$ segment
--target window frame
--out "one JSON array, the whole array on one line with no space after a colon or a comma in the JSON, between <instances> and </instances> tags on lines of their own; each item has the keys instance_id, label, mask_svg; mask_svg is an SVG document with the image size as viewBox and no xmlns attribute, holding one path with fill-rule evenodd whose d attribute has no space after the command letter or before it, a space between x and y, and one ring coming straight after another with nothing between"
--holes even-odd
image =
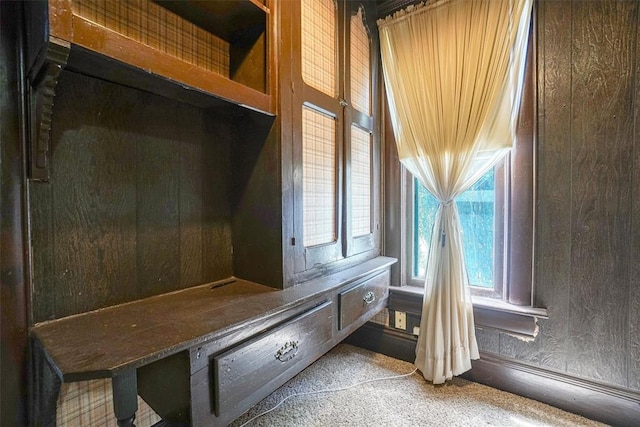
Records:
<instances>
[{"instance_id":1,"label":"window frame","mask_svg":"<svg viewBox=\"0 0 640 427\"><path fill-rule=\"evenodd\" d=\"M494 236L494 286L490 288L470 285L472 295L486 298L503 299L507 288L503 285L506 281L504 263L508 256L506 249L509 244L509 236L505 232L506 218L509 211L508 200L505 200L505 194L510 185L508 173L510 162L510 154L508 154L494 166L495 195ZM405 190L407 194L406 201L407 205L406 210L407 214L406 223L406 248L407 258L404 283L409 286L423 287L425 278L414 275L415 268L416 252L414 243L415 230L414 226L416 209L415 204L416 193L415 178L409 173L405 173Z\"/></svg>"},{"instance_id":2,"label":"window frame","mask_svg":"<svg viewBox=\"0 0 640 427\"><path fill-rule=\"evenodd\" d=\"M534 266L535 202L536 104L537 77L536 68L536 15L534 6L531 22L525 73L525 82L516 132L517 141L502 169L510 191L497 195L504 198L505 212L504 220L496 223L504 237L498 241L503 242L504 270L494 272L502 277L502 289L492 292L474 291L472 297L476 325L496 329L529 339L538 333L537 318L548 318L546 309L535 306ZM397 257L399 261L392 269L392 288L388 306L390 310L403 311L419 316L421 312L424 281L412 277L413 201L412 175L400 164L395 144L387 101L383 89L383 120L385 200L385 229L384 242L385 254Z\"/></svg>"},{"instance_id":3,"label":"window frame","mask_svg":"<svg viewBox=\"0 0 640 427\"><path fill-rule=\"evenodd\" d=\"M495 248L496 260L494 274L494 289L485 289L471 286L472 296L498 300L521 306L533 306L533 250L535 195L534 181L535 177L534 155L535 151L535 133L534 129L535 117L535 42L534 21L532 18L525 71L525 80L518 119L514 147L496 167L496 174L503 183L496 186L496 213L500 203L503 216L495 218ZM407 286L424 286L424 279L413 277L413 250L414 196L413 176L409 173L403 170L404 181L401 189L405 194L406 211L403 227L406 259L402 283Z\"/></svg>"}]
</instances>

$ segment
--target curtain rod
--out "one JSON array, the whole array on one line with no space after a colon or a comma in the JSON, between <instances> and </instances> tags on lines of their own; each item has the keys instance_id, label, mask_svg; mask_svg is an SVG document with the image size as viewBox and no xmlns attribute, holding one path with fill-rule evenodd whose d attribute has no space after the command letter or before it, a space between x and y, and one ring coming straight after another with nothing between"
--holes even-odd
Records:
<instances>
[{"instance_id":1,"label":"curtain rod","mask_svg":"<svg viewBox=\"0 0 640 427\"><path fill-rule=\"evenodd\" d=\"M432 1L424 1L417 4L410 5L405 8L401 9L390 14L383 18L381 18L376 21L379 28L381 28L401 21L415 14L422 13L437 7L457 0L434 0Z\"/></svg>"}]
</instances>

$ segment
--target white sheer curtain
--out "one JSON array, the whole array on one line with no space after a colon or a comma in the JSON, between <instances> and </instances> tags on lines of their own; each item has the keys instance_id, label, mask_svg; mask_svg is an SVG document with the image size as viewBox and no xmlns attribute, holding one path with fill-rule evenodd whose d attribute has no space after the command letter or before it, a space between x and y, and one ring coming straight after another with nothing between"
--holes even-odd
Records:
<instances>
[{"instance_id":1,"label":"white sheer curtain","mask_svg":"<svg viewBox=\"0 0 640 427\"><path fill-rule=\"evenodd\" d=\"M470 291L467 284L461 232L455 198L467 189L501 158L512 147L515 137L515 127L521 95L532 0L446 0L410 8L378 22L384 75L393 128L401 161L440 202L435 221L427 267L422 315L415 362L425 378L437 384L471 369L471 360L479 357L475 336Z\"/></svg>"}]
</instances>

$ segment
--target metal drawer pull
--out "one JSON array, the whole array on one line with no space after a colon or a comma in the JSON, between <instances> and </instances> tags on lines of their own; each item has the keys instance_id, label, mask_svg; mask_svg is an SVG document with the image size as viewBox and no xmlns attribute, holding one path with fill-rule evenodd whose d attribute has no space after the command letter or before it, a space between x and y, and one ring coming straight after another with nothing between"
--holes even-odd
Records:
<instances>
[{"instance_id":1,"label":"metal drawer pull","mask_svg":"<svg viewBox=\"0 0 640 427\"><path fill-rule=\"evenodd\" d=\"M366 293L363 299L364 302L368 305L374 302L376 298L375 299L375 295L373 291L370 291Z\"/></svg>"},{"instance_id":2,"label":"metal drawer pull","mask_svg":"<svg viewBox=\"0 0 640 427\"><path fill-rule=\"evenodd\" d=\"M292 359L297 354L298 350L298 345L299 341L291 341L284 344L277 352L275 357L282 362L285 362Z\"/></svg>"}]
</instances>

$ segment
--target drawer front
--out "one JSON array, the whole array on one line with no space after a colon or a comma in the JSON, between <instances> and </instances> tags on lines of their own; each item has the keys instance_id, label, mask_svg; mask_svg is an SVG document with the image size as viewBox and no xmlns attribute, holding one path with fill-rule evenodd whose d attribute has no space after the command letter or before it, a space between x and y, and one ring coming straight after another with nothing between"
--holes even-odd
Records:
<instances>
[{"instance_id":1,"label":"drawer front","mask_svg":"<svg viewBox=\"0 0 640 427\"><path fill-rule=\"evenodd\" d=\"M262 335L213 358L214 384L214 410L219 419L229 422L244 412L329 350L331 345L333 320L331 302L327 301L321 305Z\"/></svg>"},{"instance_id":2,"label":"drawer front","mask_svg":"<svg viewBox=\"0 0 640 427\"><path fill-rule=\"evenodd\" d=\"M390 282L390 273L388 270L364 281L343 292L339 293L339 329L341 330L363 317L366 319L373 316L381 308L381 303L387 299L389 290L388 289Z\"/></svg>"}]
</instances>

